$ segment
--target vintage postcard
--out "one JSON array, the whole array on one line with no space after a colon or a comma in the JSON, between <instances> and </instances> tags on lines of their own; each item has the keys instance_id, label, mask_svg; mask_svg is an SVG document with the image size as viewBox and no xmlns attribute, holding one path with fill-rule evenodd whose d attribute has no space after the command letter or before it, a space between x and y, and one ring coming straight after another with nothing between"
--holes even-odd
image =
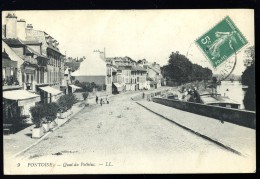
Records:
<instances>
[{"instance_id":1,"label":"vintage postcard","mask_svg":"<svg viewBox=\"0 0 260 179\"><path fill-rule=\"evenodd\" d=\"M256 173L256 116L255 93L255 49L254 10L246 9L216 9L176 10L46 10L2 11L2 68L4 175L31 174L147 174L170 173Z\"/></svg>"}]
</instances>

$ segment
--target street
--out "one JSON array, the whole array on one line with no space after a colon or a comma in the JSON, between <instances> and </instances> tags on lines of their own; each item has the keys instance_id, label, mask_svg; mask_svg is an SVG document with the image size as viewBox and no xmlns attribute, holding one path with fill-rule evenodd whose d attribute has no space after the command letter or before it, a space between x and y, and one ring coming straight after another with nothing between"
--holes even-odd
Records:
<instances>
[{"instance_id":1,"label":"street","mask_svg":"<svg viewBox=\"0 0 260 179\"><path fill-rule=\"evenodd\" d=\"M217 145L186 131L170 122L152 113L141 107L129 98L134 94L117 95L110 99L110 104L104 104L102 106L94 104L84 109L68 123L51 134L37 145L33 147L23 154L19 159L25 161L54 161L62 165L67 161L92 162L96 163L111 162L112 168L116 169L121 168L118 172L123 171L125 172L134 170L134 172L143 171L149 171L149 167L164 166L163 171L167 172L180 171L187 172L208 170L210 172L215 172L220 170L229 171L236 170L240 168L243 172L244 163L246 159L222 148ZM237 163L234 169L234 163ZM114 171L110 169L109 172Z\"/></svg>"}]
</instances>

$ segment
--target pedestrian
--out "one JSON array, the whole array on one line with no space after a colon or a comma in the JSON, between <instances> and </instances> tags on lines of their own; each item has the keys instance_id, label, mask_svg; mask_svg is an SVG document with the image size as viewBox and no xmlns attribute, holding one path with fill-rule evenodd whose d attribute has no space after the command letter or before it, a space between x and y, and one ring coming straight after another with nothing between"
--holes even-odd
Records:
<instances>
[{"instance_id":1,"label":"pedestrian","mask_svg":"<svg viewBox=\"0 0 260 179\"><path fill-rule=\"evenodd\" d=\"M100 98L100 104L102 107L102 102L103 102L102 98Z\"/></svg>"},{"instance_id":2,"label":"pedestrian","mask_svg":"<svg viewBox=\"0 0 260 179\"><path fill-rule=\"evenodd\" d=\"M145 97L145 93L143 93L143 100Z\"/></svg>"},{"instance_id":3,"label":"pedestrian","mask_svg":"<svg viewBox=\"0 0 260 179\"><path fill-rule=\"evenodd\" d=\"M107 104L109 104L109 99L108 94L106 98Z\"/></svg>"},{"instance_id":4,"label":"pedestrian","mask_svg":"<svg viewBox=\"0 0 260 179\"><path fill-rule=\"evenodd\" d=\"M96 96L96 104L98 104L98 96Z\"/></svg>"}]
</instances>

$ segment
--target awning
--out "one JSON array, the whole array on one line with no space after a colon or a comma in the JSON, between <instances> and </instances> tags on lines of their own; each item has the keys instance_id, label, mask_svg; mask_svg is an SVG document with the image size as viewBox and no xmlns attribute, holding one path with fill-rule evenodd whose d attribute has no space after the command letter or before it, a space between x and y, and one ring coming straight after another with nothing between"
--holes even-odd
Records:
<instances>
[{"instance_id":1,"label":"awning","mask_svg":"<svg viewBox=\"0 0 260 179\"><path fill-rule=\"evenodd\" d=\"M119 92L120 90L121 92L122 88L121 84L117 83L113 83L116 87Z\"/></svg>"},{"instance_id":2,"label":"awning","mask_svg":"<svg viewBox=\"0 0 260 179\"><path fill-rule=\"evenodd\" d=\"M117 88L121 88L122 86L118 83L113 83Z\"/></svg>"},{"instance_id":3,"label":"awning","mask_svg":"<svg viewBox=\"0 0 260 179\"><path fill-rule=\"evenodd\" d=\"M73 85L68 85L71 87L75 89L82 89L82 88L72 84Z\"/></svg>"},{"instance_id":4,"label":"awning","mask_svg":"<svg viewBox=\"0 0 260 179\"><path fill-rule=\"evenodd\" d=\"M40 96L38 95L25 90L14 90L10 91L4 91L3 94L3 98L11 100L17 100L18 102L18 106L22 106L28 103L32 103L39 102L40 100Z\"/></svg>"},{"instance_id":5,"label":"awning","mask_svg":"<svg viewBox=\"0 0 260 179\"><path fill-rule=\"evenodd\" d=\"M63 92L61 91L56 89L49 86L44 86L46 87L39 87L40 89L44 91L53 95L57 95Z\"/></svg>"}]
</instances>

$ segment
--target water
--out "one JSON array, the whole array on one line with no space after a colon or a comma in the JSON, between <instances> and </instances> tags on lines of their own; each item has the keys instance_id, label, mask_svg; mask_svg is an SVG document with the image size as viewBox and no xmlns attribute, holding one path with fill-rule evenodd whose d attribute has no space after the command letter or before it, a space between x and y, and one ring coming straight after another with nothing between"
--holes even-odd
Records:
<instances>
[{"instance_id":1,"label":"water","mask_svg":"<svg viewBox=\"0 0 260 179\"><path fill-rule=\"evenodd\" d=\"M242 88L242 84L237 81L232 82L230 81L221 81L221 85L217 87L217 93L219 93L224 96L228 96L231 99L239 103L240 104L240 109L244 109L243 99L244 99L245 92ZM228 88L228 92L227 90Z\"/></svg>"}]
</instances>

